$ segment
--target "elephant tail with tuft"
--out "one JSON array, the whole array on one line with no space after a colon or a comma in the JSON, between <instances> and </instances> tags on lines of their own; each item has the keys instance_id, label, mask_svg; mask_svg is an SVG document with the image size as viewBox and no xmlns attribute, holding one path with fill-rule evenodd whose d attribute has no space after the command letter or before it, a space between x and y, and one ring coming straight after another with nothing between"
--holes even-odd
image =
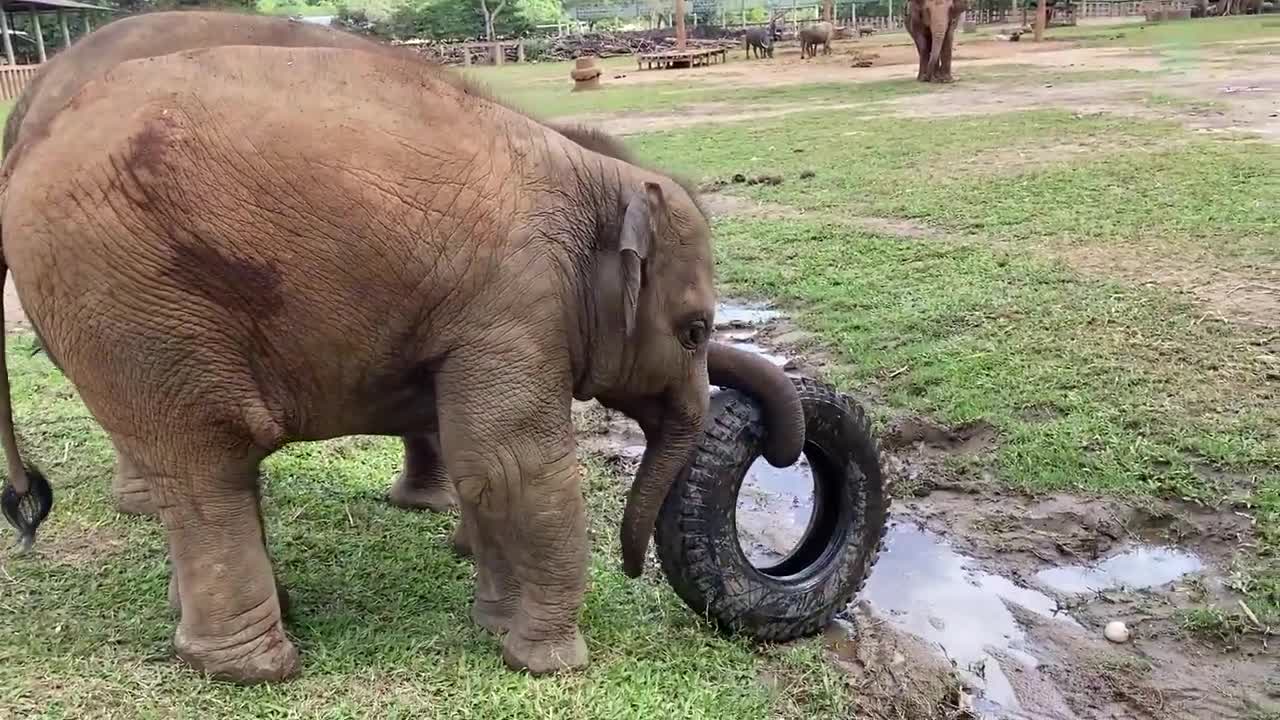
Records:
<instances>
[{"instance_id":1,"label":"elephant tail with tuft","mask_svg":"<svg viewBox=\"0 0 1280 720\"><path fill-rule=\"evenodd\" d=\"M36 531L49 514L53 501L52 487L37 468L25 464L19 452L14 425L7 362L7 331L0 340L0 443L3 447L7 464L7 478L0 496L0 510L11 525L17 529L19 546L22 551L28 550L34 542ZM3 229L0 225L0 284L9 270L3 252ZM8 172L0 176L0 214L2 214L8 182ZM0 290L0 316L3 316L3 292Z\"/></svg>"}]
</instances>

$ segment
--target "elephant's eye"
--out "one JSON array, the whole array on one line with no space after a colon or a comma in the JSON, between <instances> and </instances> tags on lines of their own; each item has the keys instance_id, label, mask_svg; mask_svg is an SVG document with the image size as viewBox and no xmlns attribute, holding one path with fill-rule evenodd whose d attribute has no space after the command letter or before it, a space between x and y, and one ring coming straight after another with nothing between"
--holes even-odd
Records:
<instances>
[{"instance_id":1,"label":"elephant's eye","mask_svg":"<svg viewBox=\"0 0 1280 720\"><path fill-rule=\"evenodd\" d=\"M680 341L687 349L692 350L696 349L706 342L709 336L709 329L706 321L702 319L697 319L687 324L681 334Z\"/></svg>"}]
</instances>

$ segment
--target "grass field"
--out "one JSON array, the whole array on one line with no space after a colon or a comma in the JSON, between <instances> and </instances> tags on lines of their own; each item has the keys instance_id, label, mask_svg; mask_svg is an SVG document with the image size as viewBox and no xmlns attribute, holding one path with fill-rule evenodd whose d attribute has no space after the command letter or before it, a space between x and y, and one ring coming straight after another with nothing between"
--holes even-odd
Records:
<instances>
[{"instance_id":1,"label":"grass field","mask_svg":"<svg viewBox=\"0 0 1280 720\"><path fill-rule=\"evenodd\" d=\"M595 93L566 94L567 63L473 70L501 95L546 117L681 112L710 103L727 113L797 105L856 103L857 110L810 109L802 115L715 122L626 139L642 158L701 182L720 182L753 212L729 214L714 223L719 291L779 303L829 357L827 379L852 391L874 387L878 420L911 411L950 425L982 420L999 439L980 469L999 492L1181 500L1250 517L1254 529L1237 552L1231 582L1263 625L1280 626L1280 342L1271 326L1228 318L1194 294L1155 277L1169 268L1267 278L1280 267L1280 149L1273 143L1198 135L1174 120L1052 109L929 117L892 115L890 102L920 96L943 105L965 88L936 88L898 79L740 87L705 80L613 86ZM265 504L271 550L295 604L289 628L305 659L304 677L277 687L245 689L207 683L171 660L163 534L153 522L122 517L109 510L110 448L65 379L19 333L6 347L18 425L28 455L45 466L59 498L33 559L0 555L0 718L301 718L844 718L851 714L855 692L814 640L763 649L720 636L690 613L651 566L646 580L629 582L619 571L616 531L625 484L600 458L584 457L594 553L583 625L594 663L584 674L534 679L502 669L498 642L466 621L472 570L446 550L451 519L396 511L380 499L400 459L396 441L356 438L292 447L267 463ZM1280 36L1279 20L1263 17L1202 24L1055 30L1052 37L1142 47L1231 39ZM1253 633L1234 608L1196 607L1185 614L1187 628L1210 633ZM1147 77L1139 72L1054 68L1054 82L1085 85ZM1145 105L1173 112L1221 107L1152 90L1142 92ZM1017 62L973 73L971 82L1021 82ZM779 185L734 185L733 175L778 175ZM632 60L606 60L610 72L624 73ZM868 227L909 225L910 233Z\"/></svg>"}]
</instances>

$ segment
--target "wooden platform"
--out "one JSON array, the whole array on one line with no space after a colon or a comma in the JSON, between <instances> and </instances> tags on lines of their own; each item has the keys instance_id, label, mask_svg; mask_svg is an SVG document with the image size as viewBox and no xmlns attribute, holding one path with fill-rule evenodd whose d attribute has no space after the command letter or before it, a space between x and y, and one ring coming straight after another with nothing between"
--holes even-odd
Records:
<instances>
[{"instance_id":1,"label":"wooden platform","mask_svg":"<svg viewBox=\"0 0 1280 720\"><path fill-rule=\"evenodd\" d=\"M696 49L673 50L638 55L638 69L651 69L656 65L659 69L693 67L707 65L717 61L722 63L727 60L727 48L694 48Z\"/></svg>"}]
</instances>

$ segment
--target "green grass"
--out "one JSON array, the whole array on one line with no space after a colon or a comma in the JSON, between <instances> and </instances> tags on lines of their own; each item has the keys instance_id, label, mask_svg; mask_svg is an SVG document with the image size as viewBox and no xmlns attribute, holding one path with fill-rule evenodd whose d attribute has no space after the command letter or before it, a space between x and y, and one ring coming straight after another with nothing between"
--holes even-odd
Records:
<instances>
[{"instance_id":1,"label":"green grass","mask_svg":"<svg viewBox=\"0 0 1280 720\"><path fill-rule=\"evenodd\" d=\"M1090 83L1123 80L1150 79L1154 72L1129 69L1090 70L1052 69L1026 63L1008 63L1010 64L987 65L964 73L963 80L977 82L993 82L1040 85L1049 84Z\"/></svg>"},{"instance_id":2,"label":"green grass","mask_svg":"<svg viewBox=\"0 0 1280 720\"><path fill-rule=\"evenodd\" d=\"M29 458L44 465L57 493L57 505L38 542L38 558L14 558L5 547L0 566L0 716L31 718L269 718L296 717L356 718L763 718L838 717L846 708L842 685L814 642L759 651L715 633L675 597L653 565L642 582L620 574L616 530L626 484L595 463L587 463L586 491L591 508L594 557L583 625L593 664L583 673L535 679L503 668L498 640L475 628L468 619L472 568L445 549L452 519L391 509L380 498L401 460L394 440L359 438L296 446L268 461L264 510L276 566L295 603L289 629L304 656L304 676L274 687L244 688L208 682L169 659L173 620L166 606L167 575L163 535L156 522L122 517L109 510L110 447L65 380L42 356L30 357L30 339L10 337L8 352L17 420ZM758 680L762 671L783 679L773 690Z\"/></svg>"},{"instance_id":3,"label":"green grass","mask_svg":"<svg viewBox=\"0 0 1280 720\"><path fill-rule=\"evenodd\" d=\"M672 112L700 105L722 105L738 111L760 110L772 106L814 105L854 103L865 104L913 93L929 92L932 88L913 81L897 80L856 83L829 82L770 87L736 87L724 84L698 83L677 86L669 83L653 83L626 85L609 85L609 77L626 71L615 68L606 73L603 88L588 92L572 92L568 63L556 63L563 72L548 73L545 65L537 65L538 72L527 72L521 81L503 78L492 72L473 72L472 76L487 84L500 98L525 111L546 118L575 115L632 112Z\"/></svg>"},{"instance_id":4,"label":"green grass","mask_svg":"<svg viewBox=\"0 0 1280 720\"><path fill-rule=\"evenodd\" d=\"M17 100L9 100L7 101L0 101L0 128L6 122L11 111L16 101Z\"/></svg>"},{"instance_id":5,"label":"green grass","mask_svg":"<svg viewBox=\"0 0 1280 720\"><path fill-rule=\"evenodd\" d=\"M802 123L783 118L646 135L632 141L639 152L668 168L693 177L727 177L735 173L775 173L789 179L781 185L744 188L741 192L755 199L786 204L803 210L905 217L964 234L980 234L989 239L1032 245L1147 247L1153 241L1178 252L1247 261L1280 259L1280 248L1273 239L1280 233L1280 148L1248 143L1225 144L1188 136L1175 124L1135 120L1107 115L1080 116L1057 110L935 120L884 118L849 120L847 111L809 113ZM811 180L797 180L806 169L816 174Z\"/></svg>"},{"instance_id":6,"label":"green grass","mask_svg":"<svg viewBox=\"0 0 1280 720\"><path fill-rule=\"evenodd\" d=\"M1199 114L1225 110L1226 106L1220 102L1160 92L1152 92L1146 97L1146 102L1150 107L1165 109L1178 113Z\"/></svg>"},{"instance_id":7,"label":"green grass","mask_svg":"<svg viewBox=\"0 0 1280 720\"><path fill-rule=\"evenodd\" d=\"M1248 16L1127 25L1049 29L1045 37L1054 40L1077 40L1089 45L1120 45L1132 47L1143 47L1173 45L1197 46L1209 43L1236 41L1257 38L1280 37L1280 19L1273 15Z\"/></svg>"},{"instance_id":8,"label":"green grass","mask_svg":"<svg viewBox=\"0 0 1280 720\"><path fill-rule=\"evenodd\" d=\"M1060 251L1126 251L1200 266L1275 267L1280 255L1280 150L1271 145L1201 140L1171 124L1051 110L957 119L850 119L847 113L814 113L804 123L770 121L667 132L632 139L640 155L697 178L769 172L784 176L782 185L733 186L731 192L805 211L804 217L773 220L730 218L716 223L718 275L721 291L778 300L835 355L831 379L845 387L877 386L886 410L923 412L951 424L984 419L999 430L994 469L1000 483L1025 491L1184 498L1237 508L1255 516L1260 548L1240 581L1257 615L1280 617L1275 558L1280 555L1280 403L1268 354L1276 352L1272 335L1208 319L1205 311L1174 291L1083 274L1055 259ZM869 234L844 221L857 215L909 218L940 231L938 239L907 239Z\"/></svg>"}]
</instances>

